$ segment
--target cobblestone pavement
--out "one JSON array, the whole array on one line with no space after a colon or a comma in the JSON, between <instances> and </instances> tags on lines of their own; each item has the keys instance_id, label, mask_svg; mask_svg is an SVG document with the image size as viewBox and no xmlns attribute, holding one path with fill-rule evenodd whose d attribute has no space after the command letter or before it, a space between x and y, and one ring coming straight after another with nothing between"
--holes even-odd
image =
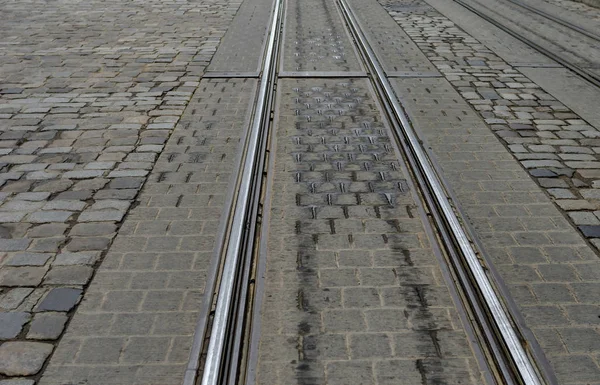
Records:
<instances>
[{"instance_id":1,"label":"cobblestone pavement","mask_svg":"<svg viewBox=\"0 0 600 385\"><path fill-rule=\"evenodd\" d=\"M0 1L0 171L0 356L0 384L32 384L53 351L90 281L160 154L165 152L165 144L199 84L200 78L240 3L216 1L189 2L144 0L127 2L104 1ZM110 355L116 345L90 339L79 359L91 362L104 354ZM110 325L102 314L86 319L87 325L76 324L88 331L97 327L97 333ZM158 221L141 222L137 233L151 234L166 223ZM123 354L136 344L153 349L144 340L132 341ZM154 301L150 293L145 302L159 306L160 297ZM2 381L6 377L19 377L23 381ZM134 320L116 317L115 324ZM125 295L120 304L129 304ZM186 232L183 223L177 231ZM115 243L114 249L126 246Z\"/></svg>"},{"instance_id":2,"label":"cobblestone pavement","mask_svg":"<svg viewBox=\"0 0 600 385\"><path fill-rule=\"evenodd\" d=\"M235 15L229 47L208 67L212 71L255 71L263 41L268 0L247 0L236 16L241 1L73 0L15 2L0 0L0 337L0 385L131 384L179 385L184 373L221 214L257 80L201 78ZM401 377L409 384L483 383L481 369L432 249L414 197L364 79L310 80L282 80L270 248L258 376L259 383L395 384ZM600 274L597 257L547 198L567 213L570 222L598 249L600 242L600 132L448 20L422 2L381 0L410 39L373 0L355 1L388 71L439 71L445 78L398 79L397 89L412 94L416 121L430 120L442 144L449 146L447 167L475 168L459 191L499 268L528 321L565 383L597 385L600 338L598 331ZM286 71L362 71L333 0L289 1L283 64ZM545 192L538 189L490 132L483 120ZM446 132L447 108L462 131ZM480 151L490 159L470 163ZM561 6L577 9L560 0L549 0Z\"/></svg>"},{"instance_id":3,"label":"cobblestone pavement","mask_svg":"<svg viewBox=\"0 0 600 385\"><path fill-rule=\"evenodd\" d=\"M219 227L219 222L231 176L235 167L235 157L247 118L247 111L255 86L255 80L239 79L203 79L155 165L138 199L139 204L130 211L86 295L40 381L43 385L60 385L70 383L102 384L179 385L185 372L197 318L201 305L207 273Z\"/></svg>"},{"instance_id":4,"label":"cobblestone pavement","mask_svg":"<svg viewBox=\"0 0 600 385\"><path fill-rule=\"evenodd\" d=\"M593 127L487 48L461 30L451 21L430 8L425 11L412 12L409 8L417 3L388 2L387 8L396 21L401 25L439 70L485 120L518 160L548 193L559 207L567 212L572 222L596 247L600 247L600 132L597 127ZM402 10L403 4L408 4L406 12Z\"/></svg>"}]
</instances>

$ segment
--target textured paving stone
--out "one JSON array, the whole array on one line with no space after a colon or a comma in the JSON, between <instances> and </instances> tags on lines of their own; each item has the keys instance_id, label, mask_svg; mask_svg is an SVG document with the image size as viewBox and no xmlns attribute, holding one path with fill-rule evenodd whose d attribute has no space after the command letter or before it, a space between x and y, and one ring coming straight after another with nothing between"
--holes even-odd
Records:
<instances>
[{"instance_id":1,"label":"textured paving stone","mask_svg":"<svg viewBox=\"0 0 600 385\"><path fill-rule=\"evenodd\" d=\"M120 368L114 374L114 383L151 383L154 379L141 377L139 367L149 370L156 365L161 368L155 372L162 384L180 384L188 358L191 339L201 301L206 269L209 265L223 199L215 198L226 194L238 147L247 115L238 111L246 111L255 86L255 80L238 79L222 80L213 79L200 81L200 87L156 162L155 166L139 198L139 204L130 211L68 328L63 335L61 341L40 382L44 384L61 384L75 380L99 384L105 384L106 364ZM110 222L77 223L71 232L83 238L104 237L104 233L114 233L115 225ZM87 207L97 213L126 210L123 203L111 198ZM86 252L66 254L62 250L53 263L84 262ZM47 311L67 311L71 303L64 306L43 306ZM198 145L197 139L210 138L211 146ZM219 168L219 174L207 173L206 168ZM227 98L231 103L218 105L217 100ZM188 252L179 248L179 244L189 246ZM44 302L54 293L50 292ZM64 298L62 294L53 299Z\"/></svg>"},{"instance_id":2,"label":"textured paving stone","mask_svg":"<svg viewBox=\"0 0 600 385\"><path fill-rule=\"evenodd\" d=\"M62 332L68 319L67 315L63 313L37 313L34 317L31 323L27 336L28 339L50 340L58 338Z\"/></svg>"},{"instance_id":3,"label":"textured paving stone","mask_svg":"<svg viewBox=\"0 0 600 385\"><path fill-rule=\"evenodd\" d=\"M3 267L0 271L0 286L7 286L11 287L18 286L37 286L42 280L48 269L41 267Z\"/></svg>"},{"instance_id":4,"label":"textured paving stone","mask_svg":"<svg viewBox=\"0 0 600 385\"><path fill-rule=\"evenodd\" d=\"M60 0L51 5L42 0L25 5L0 0L0 12L3 17L0 34L10 36L8 45L0 53L0 220L0 250L2 261L0 268L0 306L4 310L70 311L78 302L81 292L72 287L86 285L95 267L108 250L121 222L141 189L200 82L201 77L240 4L210 0L191 3L148 1L128 3L110 0L74 4ZM139 31L139 36L129 39L133 30ZM93 14L94 18L82 18L82 13ZM103 383L104 374L95 378Z\"/></svg>"},{"instance_id":5,"label":"textured paving stone","mask_svg":"<svg viewBox=\"0 0 600 385\"><path fill-rule=\"evenodd\" d=\"M55 288L50 290L41 302L36 308L36 311L70 311L78 302L82 293L82 289L66 288Z\"/></svg>"},{"instance_id":6,"label":"textured paving stone","mask_svg":"<svg viewBox=\"0 0 600 385\"><path fill-rule=\"evenodd\" d=\"M0 312L0 340L12 339L18 335L21 331L24 325L28 322L31 317L29 313L21 312Z\"/></svg>"},{"instance_id":7,"label":"textured paving stone","mask_svg":"<svg viewBox=\"0 0 600 385\"><path fill-rule=\"evenodd\" d=\"M34 342L5 342L0 347L0 373L6 375L12 376L17 375L33 375L39 372L47 357L52 351L53 347L51 344Z\"/></svg>"},{"instance_id":8,"label":"textured paving stone","mask_svg":"<svg viewBox=\"0 0 600 385\"><path fill-rule=\"evenodd\" d=\"M9 266L43 266L51 258L52 254L42 253L14 253L5 264Z\"/></svg>"},{"instance_id":9,"label":"textured paving stone","mask_svg":"<svg viewBox=\"0 0 600 385\"><path fill-rule=\"evenodd\" d=\"M34 385L35 381L34 380L26 379L11 379L9 380L0 380L0 385Z\"/></svg>"},{"instance_id":10,"label":"textured paving stone","mask_svg":"<svg viewBox=\"0 0 600 385\"><path fill-rule=\"evenodd\" d=\"M44 284L55 285L57 284L62 285L83 285L87 284L93 272L93 268L86 266L54 266L44 278Z\"/></svg>"},{"instance_id":11,"label":"textured paving stone","mask_svg":"<svg viewBox=\"0 0 600 385\"><path fill-rule=\"evenodd\" d=\"M561 340L549 336L557 328L570 327L576 322L583 334L596 335L591 318L585 316L594 313L597 300L588 296L583 300L572 294L571 289L584 281L592 285L597 278L584 278L578 271L577 265L584 260L588 271L600 271L597 255L589 247L553 205L546 194L524 173L522 168L493 134L500 134L495 125L503 123L485 118L483 106L493 106L494 102L481 99L470 99L468 94L459 95L462 91L475 92L469 88L481 81L503 87L498 78L471 77L476 70L459 62L459 57L472 55L469 49L454 51L445 36L439 43L440 32L434 32L436 25L444 24L443 30L455 37L462 36L462 42L481 52L485 50L452 23L422 2L413 2L422 6L417 14L401 11L389 10L444 74L446 79L410 79L396 80L398 95L411 95L404 99L411 117L427 141L443 170L446 180L450 183L488 253L489 258L507 284L527 323L534 333L555 370L561 383L579 383L578 379L569 376L568 363L578 359L590 363L591 357L567 350ZM579 212L587 210L593 213L593 202L582 199L561 199L556 201L560 205L571 201L570 209ZM578 179L576 173L559 168L551 170L563 181ZM593 377L598 368L591 365L580 365L583 379ZM514 143L501 135L497 136L507 144L521 144L525 148L532 137L515 133L525 139ZM438 44L450 48L440 60L433 60L441 54ZM516 146L510 147L518 161L521 148ZM551 95L542 95L538 100L547 100L554 106ZM538 115L541 119L531 119L534 125L540 120L548 120L546 115ZM508 78L512 70L508 65L504 71ZM591 305L583 307L578 303L582 300ZM543 180L550 190L559 184L551 185ZM549 107L547 113L560 113ZM544 173L540 178L548 178L552 175ZM503 67L501 60L493 65ZM504 106L512 106L512 100ZM471 107L480 112L476 115Z\"/></svg>"},{"instance_id":12,"label":"textured paving stone","mask_svg":"<svg viewBox=\"0 0 600 385\"><path fill-rule=\"evenodd\" d=\"M13 288L4 291L0 296L0 310L14 310L33 292L33 288Z\"/></svg>"}]
</instances>

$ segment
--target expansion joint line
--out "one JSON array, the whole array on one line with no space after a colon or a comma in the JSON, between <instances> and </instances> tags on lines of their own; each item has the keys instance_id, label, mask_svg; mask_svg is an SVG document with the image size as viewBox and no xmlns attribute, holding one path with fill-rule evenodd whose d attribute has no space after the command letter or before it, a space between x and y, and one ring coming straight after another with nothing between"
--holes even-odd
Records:
<instances>
[{"instance_id":1,"label":"expansion joint line","mask_svg":"<svg viewBox=\"0 0 600 385\"><path fill-rule=\"evenodd\" d=\"M478 307L477 302L482 302L483 309L474 309L475 313L486 315L492 320L480 320L484 325L490 324L494 327L493 340L487 339L487 343L491 344L495 362L508 362L502 371L503 383L518 383L524 385L541 385L546 383L527 351L518 332L495 289L469 236L446 190L429 157L423 148L420 140L397 97L386 74L352 10L345 0L336 1L359 49L361 56L371 75L371 80L388 116L395 135L405 152L420 187L428 198L430 209L438 219L436 226L444 236L444 247L452 254L458 256L461 260L452 262L466 267L469 282L465 282L465 276L461 277L460 285L474 288L480 299L470 306ZM501 346L497 348L492 347L498 340Z\"/></svg>"}]
</instances>

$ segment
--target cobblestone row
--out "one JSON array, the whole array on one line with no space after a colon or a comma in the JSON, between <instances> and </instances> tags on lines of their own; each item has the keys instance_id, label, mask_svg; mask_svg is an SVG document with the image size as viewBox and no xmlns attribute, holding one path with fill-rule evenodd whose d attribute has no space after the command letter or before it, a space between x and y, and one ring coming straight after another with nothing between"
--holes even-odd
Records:
<instances>
[{"instance_id":1,"label":"cobblestone row","mask_svg":"<svg viewBox=\"0 0 600 385\"><path fill-rule=\"evenodd\" d=\"M600 131L585 121L483 45L460 29L450 20L420 1L399 2L395 1L380 1L393 17L458 91L480 115L523 166L560 208L566 211L572 222L584 236L588 238L596 248L600 248Z\"/></svg>"},{"instance_id":2,"label":"cobblestone row","mask_svg":"<svg viewBox=\"0 0 600 385\"><path fill-rule=\"evenodd\" d=\"M110 1L33 1L21 2L1 1L0 50L0 338L0 380L2 384L33 384L34 377L18 382L3 382L4 377L37 375L52 352L91 278L114 238L121 222L127 213L199 83L202 73L239 4L208 0L200 2L140 0L126 2Z\"/></svg>"}]
</instances>

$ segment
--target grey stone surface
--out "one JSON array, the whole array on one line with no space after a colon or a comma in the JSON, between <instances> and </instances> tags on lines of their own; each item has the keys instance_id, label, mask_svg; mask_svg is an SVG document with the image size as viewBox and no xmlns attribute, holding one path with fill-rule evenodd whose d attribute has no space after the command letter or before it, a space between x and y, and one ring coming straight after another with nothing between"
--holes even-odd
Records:
<instances>
[{"instance_id":1,"label":"grey stone surface","mask_svg":"<svg viewBox=\"0 0 600 385\"><path fill-rule=\"evenodd\" d=\"M563 343L553 344L546 343L545 338L553 328L568 327L575 322L592 336L596 333L586 316L593 307L582 308L568 288L586 279L577 272L583 263L587 271L600 271L600 264L595 254L565 219L551 201L530 178L494 134L512 144L509 139L517 137L500 135L498 118L486 118L486 109L476 106L494 106L493 102L473 98L471 87L478 82L498 82L492 78L471 78L469 72L476 69L456 63L458 53L451 50L446 60L434 61L447 79L410 79L396 80L396 92L406 104L409 115L422 134L442 168L445 178L455 190L457 197L486 249L489 257L508 286L528 325L533 331L553 366L561 383L578 383L577 379L570 377L567 363L582 355L566 350ZM425 38L420 44L432 59L439 56L433 54L441 42L434 28L425 30L424 26L440 25L454 37L462 35L465 43L476 47L475 41L433 10L425 8L422 14L412 16L405 12L394 12L396 18L405 28L419 24L412 32L413 39ZM559 167L551 170L565 179L573 177L573 173ZM582 211L583 203L590 205L589 201L563 199L556 202L581 202L571 210ZM532 123L544 125L549 118L545 115L539 115ZM593 376L593 366L582 365L580 369L588 372L582 376ZM517 159L527 159L518 156L519 147L512 147ZM542 97L552 105L551 97L545 93ZM560 139L554 139L557 144L567 142ZM526 147L528 142L524 140L519 143ZM503 106L511 106L513 98ZM459 55L469 55L465 49ZM443 45L450 44L442 38ZM496 61L493 66L503 66ZM472 105L479 114L473 113ZM587 298L592 303L598 300Z\"/></svg>"},{"instance_id":2,"label":"grey stone surface","mask_svg":"<svg viewBox=\"0 0 600 385\"><path fill-rule=\"evenodd\" d=\"M36 311L69 311L76 305L80 298L82 293L82 289L68 288L55 288L50 290L40 303L36 308Z\"/></svg>"},{"instance_id":3,"label":"grey stone surface","mask_svg":"<svg viewBox=\"0 0 600 385\"><path fill-rule=\"evenodd\" d=\"M78 309L39 383L56 385L76 381L104 385L107 366L117 368L113 375L114 383L151 383L159 378L161 385L180 384L188 358L191 339L202 297L205 276L209 263L218 221L229 180L247 116L239 111L246 111L256 85L255 80L239 79L212 79L203 81L156 163L139 198L139 204L130 211ZM71 232L82 237L105 237L105 233L113 233L115 226L109 222L77 223ZM111 202L95 202L94 211L100 213L112 210L125 210L124 205L111 198ZM56 256L55 263L75 262L80 259L74 255L61 256L62 252ZM209 138L210 146L192 145L201 137ZM58 309L54 306L44 306L50 311L67 311L71 303ZM141 367L143 372L153 370L158 378L141 376ZM179 245L187 245L191 250L182 250ZM216 100L226 100L230 102L218 104Z\"/></svg>"},{"instance_id":4,"label":"grey stone surface","mask_svg":"<svg viewBox=\"0 0 600 385\"><path fill-rule=\"evenodd\" d=\"M39 372L46 359L53 349L52 344L33 342L22 342L6 342L0 345L0 374L11 376L33 375Z\"/></svg>"},{"instance_id":5,"label":"grey stone surface","mask_svg":"<svg viewBox=\"0 0 600 385\"><path fill-rule=\"evenodd\" d=\"M337 12L334 2L309 0L299 2L290 2L286 11L289 16L286 19L286 39L283 46L283 59L282 68L286 71L362 71L349 37Z\"/></svg>"},{"instance_id":6,"label":"grey stone surface","mask_svg":"<svg viewBox=\"0 0 600 385\"><path fill-rule=\"evenodd\" d=\"M262 50L271 14L272 3L268 0L260 0L258 1L246 1L242 2L240 9L218 48L208 68L208 71L222 72L233 71L244 72L259 71Z\"/></svg>"},{"instance_id":7,"label":"grey stone surface","mask_svg":"<svg viewBox=\"0 0 600 385\"><path fill-rule=\"evenodd\" d=\"M44 283L50 285L83 285L87 284L93 273L93 268L86 266L79 266L76 265L72 266L54 266L47 274L44 279Z\"/></svg>"},{"instance_id":8,"label":"grey stone surface","mask_svg":"<svg viewBox=\"0 0 600 385\"><path fill-rule=\"evenodd\" d=\"M0 340L3 340L15 338L21 331L24 325L29 321L31 317L29 313L23 312L0 312Z\"/></svg>"},{"instance_id":9,"label":"grey stone surface","mask_svg":"<svg viewBox=\"0 0 600 385\"><path fill-rule=\"evenodd\" d=\"M24 250L28 247L32 240L28 239L0 239L0 251L9 251L7 252L16 251L20 251Z\"/></svg>"},{"instance_id":10,"label":"grey stone surface","mask_svg":"<svg viewBox=\"0 0 600 385\"><path fill-rule=\"evenodd\" d=\"M10 40L0 51L0 223L0 304L3 310L61 309L72 310L81 292L50 303L55 289L71 290L86 285L101 258L106 254L122 220L143 186L198 86L203 73L240 4L209 0L192 3L166 2L154 0L132 3L93 0L82 4L59 0L51 4L35 0L27 5L0 1L0 33ZM105 381L104 373L85 382ZM170 373L176 365L166 364L165 373Z\"/></svg>"},{"instance_id":11,"label":"grey stone surface","mask_svg":"<svg viewBox=\"0 0 600 385\"><path fill-rule=\"evenodd\" d=\"M62 332L68 319L67 315L64 313L48 313L37 313L34 317L30 325L27 335L27 339L48 340L53 340L58 338Z\"/></svg>"},{"instance_id":12,"label":"grey stone surface","mask_svg":"<svg viewBox=\"0 0 600 385\"><path fill-rule=\"evenodd\" d=\"M87 251L85 252L64 252L57 255L53 263L53 265L57 266L62 265L92 265L99 259L100 255L100 251Z\"/></svg>"},{"instance_id":13,"label":"grey stone surface","mask_svg":"<svg viewBox=\"0 0 600 385\"><path fill-rule=\"evenodd\" d=\"M21 253L17 253L13 254L5 264L9 266L43 266L50 259L52 255L47 253L30 253L25 252Z\"/></svg>"},{"instance_id":14,"label":"grey stone surface","mask_svg":"<svg viewBox=\"0 0 600 385\"><path fill-rule=\"evenodd\" d=\"M0 385L34 385L36 381L29 379L22 379L14 378L16 379L4 380L0 380Z\"/></svg>"},{"instance_id":15,"label":"grey stone surface","mask_svg":"<svg viewBox=\"0 0 600 385\"><path fill-rule=\"evenodd\" d=\"M0 286L16 287L29 286L36 286L41 283L43 278L46 273L47 269L43 267L16 267L8 266L0 269Z\"/></svg>"},{"instance_id":16,"label":"grey stone surface","mask_svg":"<svg viewBox=\"0 0 600 385\"><path fill-rule=\"evenodd\" d=\"M27 297L29 295L33 292L33 288L13 288L4 291L0 296L0 310L13 310L17 308Z\"/></svg>"}]
</instances>

